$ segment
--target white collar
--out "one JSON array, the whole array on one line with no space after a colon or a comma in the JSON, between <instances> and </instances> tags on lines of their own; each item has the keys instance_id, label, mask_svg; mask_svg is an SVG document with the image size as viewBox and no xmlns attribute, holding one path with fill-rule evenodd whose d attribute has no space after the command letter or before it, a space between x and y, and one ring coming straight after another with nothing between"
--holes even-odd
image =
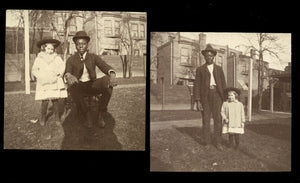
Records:
<instances>
[{"instance_id":1,"label":"white collar","mask_svg":"<svg viewBox=\"0 0 300 183\"><path fill-rule=\"evenodd\" d=\"M86 52L85 51L83 55L82 55L83 59L87 58L86 57L87 51ZM79 53L78 53L80 57L81 57L81 54Z\"/></svg>"}]
</instances>

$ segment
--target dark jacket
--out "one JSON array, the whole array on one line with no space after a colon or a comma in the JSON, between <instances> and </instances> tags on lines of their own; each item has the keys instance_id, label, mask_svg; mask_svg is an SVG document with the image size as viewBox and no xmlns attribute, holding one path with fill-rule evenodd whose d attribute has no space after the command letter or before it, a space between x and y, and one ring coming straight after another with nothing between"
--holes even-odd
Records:
<instances>
[{"instance_id":1,"label":"dark jacket","mask_svg":"<svg viewBox=\"0 0 300 183\"><path fill-rule=\"evenodd\" d=\"M208 98L208 94L210 85L210 76L211 76L206 64L203 65L197 68L196 72L196 76L194 84L194 95L196 100L200 100L200 102L203 101ZM215 64L214 65L213 74L215 79L216 85L217 90L219 94L223 101L225 100L224 91L226 87L226 83L224 73L221 67Z\"/></svg>"},{"instance_id":2,"label":"dark jacket","mask_svg":"<svg viewBox=\"0 0 300 183\"><path fill-rule=\"evenodd\" d=\"M92 53L87 53L84 61L91 80L95 80L96 78L96 70L95 66L97 66L101 71L107 75L108 75L108 71L113 68L109 65L97 55ZM65 73L69 73L73 75L78 79L82 76L83 72L83 60L82 62L78 53L75 53L75 54L68 58L66 64L66 69Z\"/></svg>"}]
</instances>

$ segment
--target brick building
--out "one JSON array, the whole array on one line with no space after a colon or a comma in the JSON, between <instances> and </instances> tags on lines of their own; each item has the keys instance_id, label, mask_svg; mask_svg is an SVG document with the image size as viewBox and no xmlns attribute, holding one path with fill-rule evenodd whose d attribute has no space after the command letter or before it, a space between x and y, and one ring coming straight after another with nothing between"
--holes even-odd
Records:
<instances>
[{"instance_id":1,"label":"brick building","mask_svg":"<svg viewBox=\"0 0 300 183\"><path fill-rule=\"evenodd\" d=\"M65 22L66 17L71 13L73 18L70 21L68 25L69 30L68 35L68 44L67 55L75 54L76 50L75 44L72 39L76 32L80 30L85 30L91 38L91 41L89 45L89 50L94 53L101 55L109 55L124 54L124 44L120 44L120 37L124 40L129 40L128 32L131 32L134 51L134 56L141 56L133 58L133 67L134 71L133 76L145 75L146 59L145 60L146 50L146 19L147 21L146 13L138 12L108 12L76 11L47 11L47 12L51 18L46 21L37 21L35 24L32 19L34 11L31 11L29 17L31 17L29 30L30 48L30 69L39 50L36 46L37 42L47 36L60 40L62 43L56 50L58 54L63 54L62 48ZM22 72L24 72L24 29L15 27L6 27L5 50L5 82L16 81L21 81ZM120 57L105 57L119 72L122 72ZM128 15L130 30L124 24L124 15ZM97 75L101 76L100 72L97 69ZM16 46L16 40L18 37L18 46Z\"/></svg>"},{"instance_id":2,"label":"brick building","mask_svg":"<svg viewBox=\"0 0 300 183\"><path fill-rule=\"evenodd\" d=\"M140 12L95 12L94 14L84 21L84 28L88 34L88 35L92 37L89 47L91 51L100 55L123 55L127 54L126 49L124 45L129 44L131 38L133 45L133 51L135 56L141 56L146 55L146 46L147 20L146 13ZM128 34L131 33L131 36Z\"/></svg>"},{"instance_id":3,"label":"brick building","mask_svg":"<svg viewBox=\"0 0 300 183\"><path fill-rule=\"evenodd\" d=\"M186 82L179 78L190 77L195 77L195 71L197 67L205 63L204 58L200 51L206 48L206 35L202 33L199 34L199 39L195 40L182 36L180 32L174 33L157 33L161 36L155 35L160 41L151 38L151 74L150 78L153 83L158 83L163 77L165 83L169 85L186 84ZM242 52L222 45L210 44L218 51L214 61L214 62L222 67L224 72L226 81L228 86L236 87L244 90L248 90L248 79L250 56L243 55ZM256 95L258 86L258 59L253 64L253 77L252 84L255 96ZM268 63L263 61L264 69L264 89L267 89L268 83L267 70L268 72Z\"/></svg>"}]
</instances>

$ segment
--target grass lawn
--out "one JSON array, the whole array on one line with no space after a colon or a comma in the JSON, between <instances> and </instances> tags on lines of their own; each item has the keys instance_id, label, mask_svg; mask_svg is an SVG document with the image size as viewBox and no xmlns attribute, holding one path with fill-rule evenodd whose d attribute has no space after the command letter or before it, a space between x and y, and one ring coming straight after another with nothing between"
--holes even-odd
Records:
<instances>
[{"instance_id":1,"label":"grass lawn","mask_svg":"<svg viewBox=\"0 0 300 183\"><path fill-rule=\"evenodd\" d=\"M240 146L238 150L226 147L228 136L229 135L223 134L225 151L219 151L213 146L204 147L202 144L202 128L197 126L195 127L180 127L172 124L169 128L151 131L150 135L151 163L150 171L171 171L206 172L231 171L256 172L291 171L291 118L282 118L279 119L256 121L245 126L245 134L240 136Z\"/></svg>"},{"instance_id":2,"label":"grass lawn","mask_svg":"<svg viewBox=\"0 0 300 183\"><path fill-rule=\"evenodd\" d=\"M145 87L135 87L133 88L125 88L115 89L108 107L108 114L104 117L106 124L106 128L100 128L95 125L93 129L87 129L82 126L80 118L73 111L61 126L57 126L54 121L52 115L48 120L46 126L42 127L37 123L31 123L30 120L38 118L40 114L40 102L34 100L34 94L27 95L23 94L17 94L5 95L4 102L4 148L7 149L69 149L106 150L145 150Z\"/></svg>"}]
</instances>

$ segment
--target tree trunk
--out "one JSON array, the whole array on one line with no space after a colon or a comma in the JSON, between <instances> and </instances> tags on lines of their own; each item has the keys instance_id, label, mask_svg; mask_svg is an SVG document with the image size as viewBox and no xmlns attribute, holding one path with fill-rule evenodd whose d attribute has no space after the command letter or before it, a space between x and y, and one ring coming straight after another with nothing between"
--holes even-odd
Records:
<instances>
[{"instance_id":1,"label":"tree trunk","mask_svg":"<svg viewBox=\"0 0 300 183\"><path fill-rule=\"evenodd\" d=\"M127 55L122 56L121 54L120 56L122 63L123 77L124 78L126 78L127 70Z\"/></svg>"},{"instance_id":2,"label":"tree trunk","mask_svg":"<svg viewBox=\"0 0 300 183\"><path fill-rule=\"evenodd\" d=\"M129 65L128 69L129 77L128 76L129 80L132 76L132 66L133 62L132 59L132 55L133 54L129 55Z\"/></svg>"},{"instance_id":3,"label":"tree trunk","mask_svg":"<svg viewBox=\"0 0 300 183\"><path fill-rule=\"evenodd\" d=\"M33 33L31 45L30 53L33 53L34 47L35 33L35 25L34 23L33 29Z\"/></svg>"},{"instance_id":4,"label":"tree trunk","mask_svg":"<svg viewBox=\"0 0 300 183\"><path fill-rule=\"evenodd\" d=\"M263 85L263 76L262 67L263 69L262 61L263 59L261 51L259 54L259 62L258 77L258 111L261 111L262 103Z\"/></svg>"}]
</instances>

